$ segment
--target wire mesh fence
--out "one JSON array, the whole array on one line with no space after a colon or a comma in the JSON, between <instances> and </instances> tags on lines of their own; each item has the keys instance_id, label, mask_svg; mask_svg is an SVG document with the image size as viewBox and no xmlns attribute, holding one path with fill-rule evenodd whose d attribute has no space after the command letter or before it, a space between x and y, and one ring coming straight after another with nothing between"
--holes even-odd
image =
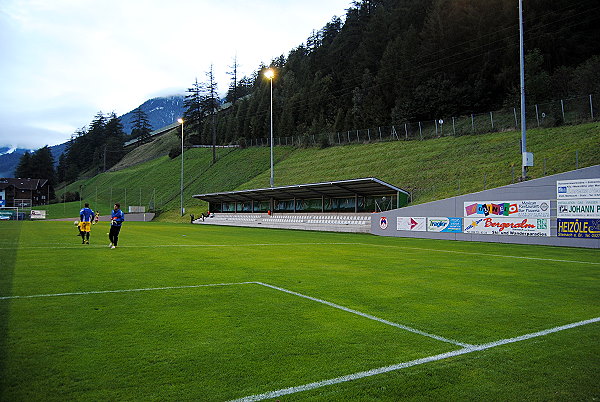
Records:
<instances>
[{"instance_id":1,"label":"wire mesh fence","mask_svg":"<svg viewBox=\"0 0 600 402\"><path fill-rule=\"evenodd\" d=\"M491 132L520 130L520 108L513 107L499 110L457 117L451 116L442 116L432 120L412 122L404 122L394 125L329 133L311 134L300 136L274 137L273 146L300 146L341 145L353 143L362 143L388 141L415 140L423 140L451 136L482 134ZM600 99L595 99L593 95L586 95L534 105L526 108L526 125L528 129L543 127L552 127L564 124L577 124L592 121L597 121L600 117L598 109ZM243 139L239 145L247 147L264 146L270 146L270 138Z\"/></svg>"}]
</instances>

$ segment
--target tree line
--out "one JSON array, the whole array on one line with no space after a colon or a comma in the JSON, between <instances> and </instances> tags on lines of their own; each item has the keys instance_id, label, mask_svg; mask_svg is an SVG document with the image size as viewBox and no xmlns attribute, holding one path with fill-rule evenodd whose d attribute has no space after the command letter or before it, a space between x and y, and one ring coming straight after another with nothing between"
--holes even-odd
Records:
<instances>
[{"instance_id":1,"label":"tree line","mask_svg":"<svg viewBox=\"0 0 600 402\"><path fill-rule=\"evenodd\" d=\"M519 105L519 33L517 0L363 0L353 2L343 18L335 17L322 28L313 32L303 44L276 58L268 66L262 65L249 77L237 80L237 59L231 72L232 83L214 122L207 107L201 117L188 115L197 124L189 126L192 143L210 143L212 132L216 131L220 144L268 137L270 98L269 81L263 77L264 70L272 66L276 71L273 85L274 125L278 137L310 135L432 119L442 116L457 116ZM532 104L582 94L600 93L600 26L598 22L600 3L594 0L528 0L524 6L527 102Z\"/></svg>"},{"instance_id":2,"label":"tree line","mask_svg":"<svg viewBox=\"0 0 600 402\"><path fill-rule=\"evenodd\" d=\"M519 36L517 0L359 0L351 3L343 18L335 17L291 51L272 60L269 66L261 65L249 76L240 77L237 57L230 68L231 81L224 100L220 100L212 65L203 81L196 80L186 92L184 117L187 142L192 144L243 143L269 136L270 82L262 75L268 67L276 71L273 81L273 116L277 137L311 135L435 119L441 116L458 116L498 109L504 106L519 106ZM528 0L524 6L527 102L532 104L582 94L600 93L600 23L600 4L595 0ZM149 139L150 130L147 115L138 107L131 137L126 136L117 115L98 113L88 127L76 131L59 161L56 173L56 182L71 182L83 175L93 175L110 168L122 158L124 140L131 138Z\"/></svg>"},{"instance_id":3,"label":"tree line","mask_svg":"<svg viewBox=\"0 0 600 402\"><path fill-rule=\"evenodd\" d=\"M107 114L98 112L88 127L77 129L68 142L66 149L60 156L57 165L48 146L43 147L30 154L29 152L23 154L15 171L15 177L40 178L48 179L52 187L61 182L70 183L85 175L91 176L109 169L122 159L125 153L124 144L127 139L140 138L140 143L144 143L149 137L151 128L147 114L138 107L134 112L134 117L132 133L129 137L124 133L122 123L114 112Z\"/></svg>"}]
</instances>

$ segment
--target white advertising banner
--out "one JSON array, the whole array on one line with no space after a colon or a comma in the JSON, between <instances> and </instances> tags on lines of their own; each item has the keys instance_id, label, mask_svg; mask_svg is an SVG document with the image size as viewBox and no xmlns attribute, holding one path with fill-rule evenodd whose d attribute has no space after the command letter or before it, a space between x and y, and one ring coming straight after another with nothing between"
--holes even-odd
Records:
<instances>
[{"instance_id":1,"label":"white advertising banner","mask_svg":"<svg viewBox=\"0 0 600 402\"><path fill-rule=\"evenodd\" d=\"M550 219L526 218L503 218L487 217L485 218L464 218L464 233L477 234L505 235L522 236L550 237Z\"/></svg>"},{"instance_id":2,"label":"white advertising banner","mask_svg":"<svg viewBox=\"0 0 600 402\"><path fill-rule=\"evenodd\" d=\"M469 218L476 217L506 217L515 218L522 217L535 218L550 218L550 200L523 200L521 201L480 201L464 202L464 216Z\"/></svg>"},{"instance_id":3,"label":"white advertising banner","mask_svg":"<svg viewBox=\"0 0 600 402\"><path fill-rule=\"evenodd\" d=\"M46 210L31 210L31 213L30 218L33 219L46 219Z\"/></svg>"},{"instance_id":4,"label":"white advertising banner","mask_svg":"<svg viewBox=\"0 0 600 402\"><path fill-rule=\"evenodd\" d=\"M440 232L461 233L463 224L462 223L463 219L455 217L428 217L427 222L428 224L427 231L432 232Z\"/></svg>"},{"instance_id":5,"label":"white advertising banner","mask_svg":"<svg viewBox=\"0 0 600 402\"><path fill-rule=\"evenodd\" d=\"M397 217L397 231L426 231L427 227L426 218L424 217Z\"/></svg>"},{"instance_id":6,"label":"white advertising banner","mask_svg":"<svg viewBox=\"0 0 600 402\"><path fill-rule=\"evenodd\" d=\"M572 199L588 199L593 198L600 199L600 178L593 179L567 180L561 181L557 181L557 200Z\"/></svg>"},{"instance_id":7,"label":"white advertising banner","mask_svg":"<svg viewBox=\"0 0 600 402\"><path fill-rule=\"evenodd\" d=\"M600 199L582 199L578 200L557 200L557 218L600 218Z\"/></svg>"}]
</instances>

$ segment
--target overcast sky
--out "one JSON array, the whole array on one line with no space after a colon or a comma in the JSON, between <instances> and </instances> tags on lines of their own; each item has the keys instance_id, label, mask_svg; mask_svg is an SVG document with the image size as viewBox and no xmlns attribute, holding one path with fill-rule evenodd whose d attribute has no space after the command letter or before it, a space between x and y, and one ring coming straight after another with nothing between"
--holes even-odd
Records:
<instances>
[{"instance_id":1,"label":"overcast sky","mask_svg":"<svg viewBox=\"0 0 600 402\"><path fill-rule=\"evenodd\" d=\"M205 81L205 73L213 63L221 94L225 92L230 80L226 74L236 55L242 75L250 75L262 62L266 64L304 42L313 31L321 28L335 16L344 16L352 0L101 0L0 0L0 145L36 149L45 145L55 145L67 141L75 130L88 125L98 111L125 114L152 97L184 93L196 80Z\"/></svg>"}]
</instances>

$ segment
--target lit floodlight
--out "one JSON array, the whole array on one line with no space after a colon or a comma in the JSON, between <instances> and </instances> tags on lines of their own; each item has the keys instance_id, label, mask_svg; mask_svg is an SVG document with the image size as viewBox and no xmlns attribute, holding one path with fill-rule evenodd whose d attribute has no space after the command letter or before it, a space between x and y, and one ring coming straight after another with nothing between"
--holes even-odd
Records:
<instances>
[{"instance_id":1,"label":"lit floodlight","mask_svg":"<svg viewBox=\"0 0 600 402\"><path fill-rule=\"evenodd\" d=\"M264 73L265 77L271 80L273 79L275 74L274 70L270 68L271 69L267 69Z\"/></svg>"}]
</instances>

